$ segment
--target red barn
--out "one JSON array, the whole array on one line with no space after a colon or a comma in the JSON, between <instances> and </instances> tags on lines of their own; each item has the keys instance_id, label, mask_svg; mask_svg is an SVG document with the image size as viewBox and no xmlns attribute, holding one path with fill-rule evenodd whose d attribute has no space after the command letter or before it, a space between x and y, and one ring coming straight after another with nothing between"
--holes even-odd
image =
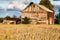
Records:
<instances>
[{"instance_id":1,"label":"red barn","mask_svg":"<svg viewBox=\"0 0 60 40\"><path fill-rule=\"evenodd\" d=\"M22 17L21 15L22 19L26 17L30 18L32 24L54 24L54 12L51 10L42 5L38 5L34 3L30 3L22 12Z\"/></svg>"}]
</instances>

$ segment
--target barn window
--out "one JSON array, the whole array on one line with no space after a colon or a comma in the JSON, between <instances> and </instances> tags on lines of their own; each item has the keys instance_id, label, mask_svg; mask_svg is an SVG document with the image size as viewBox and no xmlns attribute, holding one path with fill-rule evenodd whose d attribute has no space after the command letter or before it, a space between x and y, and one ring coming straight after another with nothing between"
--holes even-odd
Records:
<instances>
[{"instance_id":1,"label":"barn window","mask_svg":"<svg viewBox=\"0 0 60 40\"><path fill-rule=\"evenodd\" d=\"M35 8L35 5L32 6Z\"/></svg>"}]
</instances>

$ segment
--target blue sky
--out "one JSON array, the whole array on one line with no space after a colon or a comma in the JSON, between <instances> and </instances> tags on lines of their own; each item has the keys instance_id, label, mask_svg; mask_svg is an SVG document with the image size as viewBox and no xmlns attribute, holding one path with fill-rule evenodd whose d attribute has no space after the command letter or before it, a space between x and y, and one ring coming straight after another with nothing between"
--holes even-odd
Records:
<instances>
[{"instance_id":1,"label":"blue sky","mask_svg":"<svg viewBox=\"0 0 60 40\"><path fill-rule=\"evenodd\" d=\"M15 6L19 8L20 7L21 10L24 4L24 3L29 3L29 2L39 3L40 2L40 0L0 0L0 9L1 7L4 8L4 9L8 7L9 8ZM7 11L7 12L5 11L3 12L3 11L0 11L0 17L4 17L8 15L10 16L13 16L13 15L20 16L20 12L19 11ZM53 0L50 0L53 5L59 5L60 6L60 1L53 1ZM13 1L14 2L16 3L11 5L9 3ZM56 10L56 14L58 10ZM18 5L18 4L20 4ZM23 3L23 4L22 3ZM17 5L17 6L16 5ZM19 6L20 5L20 6ZM18 13L18 14L17 14ZM4 16L3 16L4 15Z\"/></svg>"},{"instance_id":2,"label":"blue sky","mask_svg":"<svg viewBox=\"0 0 60 40\"><path fill-rule=\"evenodd\" d=\"M26 2L29 1L27 2L34 1L32 2L38 3L41 1L39 0L0 0L0 6L4 7L8 5L10 1L15 1L22 2ZM55 5L60 5L59 3L60 1L55 1L51 0L51 3Z\"/></svg>"},{"instance_id":3,"label":"blue sky","mask_svg":"<svg viewBox=\"0 0 60 40\"><path fill-rule=\"evenodd\" d=\"M28 2L32 1L37 3L41 0L0 0L0 6L4 7L8 5L9 3L9 2L13 1L24 2Z\"/></svg>"}]
</instances>

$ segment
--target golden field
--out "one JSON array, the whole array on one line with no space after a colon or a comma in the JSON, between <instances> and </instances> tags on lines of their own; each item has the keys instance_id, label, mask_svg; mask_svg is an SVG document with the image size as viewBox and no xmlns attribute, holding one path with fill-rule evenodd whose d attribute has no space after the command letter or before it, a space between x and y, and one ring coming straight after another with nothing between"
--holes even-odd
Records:
<instances>
[{"instance_id":1,"label":"golden field","mask_svg":"<svg viewBox=\"0 0 60 40\"><path fill-rule=\"evenodd\" d=\"M60 25L37 25L27 24L29 25L21 24L17 24L19 25L13 24L0 24L0 40L60 40Z\"/></svg>"}]
</instances>

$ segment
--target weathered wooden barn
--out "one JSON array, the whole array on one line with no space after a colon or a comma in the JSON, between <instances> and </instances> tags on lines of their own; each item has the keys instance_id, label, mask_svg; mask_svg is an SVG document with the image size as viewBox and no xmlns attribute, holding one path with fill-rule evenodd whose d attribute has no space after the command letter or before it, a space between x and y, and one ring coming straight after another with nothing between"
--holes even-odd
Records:
<instances>
[{"instance_id":1,"label":"weathered wooden barn","mask_svg":"<svg viewBox=\"0 0 60 40\"><path fill-rule=\"evenodd\" d=\"M31 22L31 24L54 24L54 12L51 10L42 5L39 5L34 3L30 3L22 12L22 17L21 15L22 19L26 17L30 18Z\"/></svg>"}]
</instances>

